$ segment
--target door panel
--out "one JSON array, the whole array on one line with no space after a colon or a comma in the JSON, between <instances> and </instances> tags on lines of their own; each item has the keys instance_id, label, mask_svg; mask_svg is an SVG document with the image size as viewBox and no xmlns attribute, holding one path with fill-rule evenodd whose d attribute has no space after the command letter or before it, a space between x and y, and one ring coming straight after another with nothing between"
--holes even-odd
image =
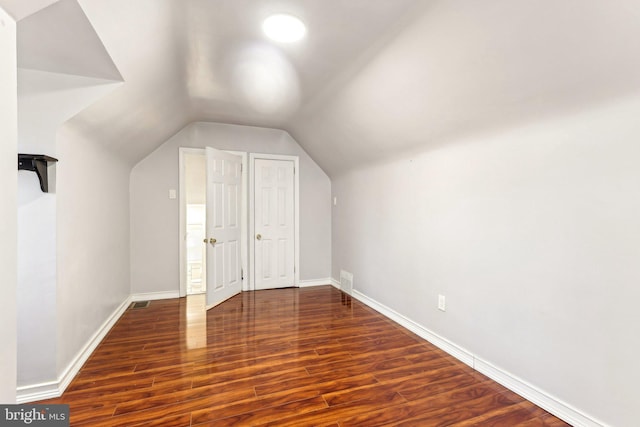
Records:
<instances>
[{"instance_id":1,"label":"door panel","mask_svg":"<svg viewBox=\"0 0 640 427\"><path fill-rule=\"evenodd\" d=\"M241 167L242 162L241 157L207 147L206 151L207 163L207 226L206 244L207 250L207 307L212 307L222 302L241 291L242 286L241 273L241 258L240 245L241 235L240 224L241 200L239 193L242 178Z\"/></svg>"},{"instance_id":2,"label":"door panel","mask_svg":"<svg viewBox=\"0 0 640 427\"><path fill-rule=\"evenodd\" d=\"M254 168L254 217L255 289L263 289L294 286L295 247L294 175L294 162L289 160L255 159Z\"/></svg>"}]
</instances>

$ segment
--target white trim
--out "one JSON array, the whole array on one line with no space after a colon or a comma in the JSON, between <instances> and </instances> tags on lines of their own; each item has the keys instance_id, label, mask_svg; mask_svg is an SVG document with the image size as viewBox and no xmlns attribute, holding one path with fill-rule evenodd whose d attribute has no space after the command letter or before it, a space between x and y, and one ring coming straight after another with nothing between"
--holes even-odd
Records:
<instances>
[{"instance_id":1,"label":"white trim","mask_svg":"<svg viewBox=\"0 0 640 427\"><path fill-rule=\"evenodd\" d=\"M595 427L605 427L605 424L541 390L518 377L476 356L463 348L409 319L357 290L353 290L353 297L443 350L464 363L561 419L574 426ZM16 402L19 404L60 397L100 343L133 301L166 299L179 297L179 292L159 292L131 295L118 307L96 332L56 381L17 387ZM330 284L340 290L340 282L333 278L324 279L296 281L300 287L316 286Z\"/></svg>"},{"instance_id":2,"label":"white trim","mask_svg":"<svg viewBox=\"0 0 640 427\"><path fill-rule=\"evenodd\" d=\"M162 300L167 299L180 298L180 293L177 291L163 291L165 292L160 292L140 293L131 295L131 301L134 302L143 301Z\"/></svg>"},{"instance_id":3,"label":"white trim","mask_svg":"<svg viewBox=\"0 0 640 427\"><path fill-rule=\"evenodd\" d=\"M300 283L300 262L299 211L299 177L300 173L299 162L299 156L287 155L281 155L261 153L250 153L249 158L249 255L249 271L250 281L249 290L255 290L255 265L254 261L255 253L255 248L252 239L255 234L254 213L254 191L255 159L279 160L294 161L294 254L294 284Z\"/></svg>"},{"instance_id":4,"label":"white trim","mask_svg":"<svg viewBox=\"0 0 640 427\"><path fill-rule=\"evenodd\" d=\"M518 377L478 357L454 343L444 338L358 291L354 289L353 296L360 301L428 341L464 363L556 416L572 425L588 427L605 427L605 424L541 390ZM179 292L159 292L131 295L118 307L96 332L65 370L58 380L49 382L17 387L16 402L19 404L60 397L88 359L111 329L133 301L166 299L179 297ZM330 284L340 290L340 284L335 278L298 281L299 286L304 287Z\"/></svg>"},{"instance_id":5,"label":"white trim","mask_svg":"<svg viewBox=\"0 0 640 427\"><path fill-rule=\"evenodd\" d=\"M467 350L435 333L358 291L354 289L352 296L377 311L441 349L471 367L552 414L570 424L575 426L594 427L605 427L606 425L590 416L502 369L497 367L482 359ZM336 280L332 278L332 284L339 289L341 284Z\"/></svg>"},{"instance_id":6,"label":"white trim","mask_svg":"<svg viewBox=\"0 0 640 427\"><path fill-rule=\"evenodd\" d=\"M254 200L255 188L254 177L255 173L254 166L254 154L250 152L249 163L249 195L248 193L249 201L248 205L249 207L248 225L249 227L248 240L247 240L249 252L249 290L255 290L255 248L252 240L255 235L254 212Z\"/></svg>"},{"instance_id":7,"label":"white trim","mask_svg":"<svg viewBox=\"0 0 640 427\"><path fill-rule=\"evenodd\" d=\"M440 336L416 323L386 306L370 298L358 291L354 289L352 296L409 330L415 333L466 364L473 367L474 358L473 354Z\"/></svg>"},{"instance_id":8,"label":"white trim","mask_svg":"<svg viewBox=\"0 0 640 427\"><path fill-rule=\"evenodd\" d=\"M300 201L299 188L300 188L299 181L300 172L299 161L299 157L294 155L294 195L295 199L294 208L294 242L295 246L294 257L294 283L298 283L300 280L300 239L299 226L300 222L299 213L299 205Z\"/></svg>"},{"instance_id":9,"label":"white trim","mask_svg":"<svg viewBox=\"0 0 640 427\"><path fill-rule=\"evenodd\" d=\"M46 399L56 398L61 396L63 391L60 390L58 381L51 381L53 382L41 383L32 385L17 387L16 402L18 404L28 403Z\"/></svg>"},{"instance_id":10,"label":"white trim","mask_svg":"<svg viewBox=\"0 0 640 427\"><path fill-rule=\"evenodd\" d=\"M323 279L303 280L298 281L297 284L298 287L307 287L320 286L324 286L332 284L332 278L328 277Z\"/></svg>"},{"instance_id":11,"label":"white trim","mask_svg":"<svg viewBox=\"0 0 640 427\"><path fill-rule=\"evenodd\" d=\"M88 359L111 329L128 308L132 300L131 295L118 307L89 340L56 381L17 387L17 404L26 403L46 399L60 397Z\"/></svg>"},{"instance_id":12,"label":"white trim","mask_svg":"<svg viewBox=\"0 0 640 427\"><path fill-rule=\"evenodd\" d=\"M65 390L82 367L103 339L127 309L131 302L131 297L129 297L120 305L95 333L85 346L78 354L75 359L64 371L59 380L59 387L61 394Z\"/></svg>"},{"instance_id":13,"label":"white trim","mask_svg":"<svg viewBox=\"0 0 640 427\"><path fill-rule=\"evenodd\" d=\"M475 358L475 369L490 378L533 403L551 413L557 417L574 426L595 427L602 427L606 425L585 414L568 404L554 397L521 379L499 368L480 358Z\"/></svg>"}]
</instances>

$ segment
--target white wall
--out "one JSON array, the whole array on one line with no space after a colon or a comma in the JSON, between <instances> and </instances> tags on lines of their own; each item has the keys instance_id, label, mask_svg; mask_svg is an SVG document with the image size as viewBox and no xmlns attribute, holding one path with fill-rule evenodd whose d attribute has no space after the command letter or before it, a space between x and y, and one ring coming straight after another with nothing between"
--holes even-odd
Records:
<instances>
[{"instance_id":1,"label":"white wall","mask_svg":"<svg viewBox=\"0 0 640 427\"><path fill-rule=\"evenodd\" d=\"M35 70L18 69L18 107L19 151L23 153L44 154L58 158L61 162L47 168L50 181L49 193L42 193L36 174L29 171L19 171L18 178L18 370L17 385L27 390L40 383L56 382L70 361L69 353L77 352L81 346L77 340L64 338L75 333L87 339L86 330L96 331L98 325L89 318L81 321L77 318L65 321L70 316L77 316L88 311L104 321L107 315L100 301L97 305L89 298L83 298L82 293L76 292L74 298L80 306L88 305L93 306L90 310L71 311L71 307L64 303L73 288L81 285L90 289L99 289L93 295L110 294L101 287L101 277L110 277L113 273L98 266L77 266L78 260L95 258L95 264L105 241L93 241L91 236L97 234L90 216L70 223L66 219L82 212L100 213L101 200L109 201L109 189L99 195L87 175L96 173L102 179L110 179L108 161L102 162L94 155L90 163L80 158L70 162L68 152L61 158L57 133L63 123L85 107L114 88L117 83L74 75L67 75ZM88 284L86 277L76 281L61 282L61 277L76 277L75 271L90 269L100 277ZM82 245L62 246L58 240L60 233L82 236ZM86 140L76 151L90 153L98 146ZM121 256L126 262L108 266L117 270L128 269L128 257L126 253ZM72 178L59 181L60 170L67 174L71 171L78 171ZM84 223L91 223L91 233L81 234ZM121 186L125 201L124 210L128 208L126 184ZM70 195L65 198L65 204L59 205L59 194ZM128 286L127 278L124 283L109 286ZM115 226L118 217L112 216ZM128 250L124 244L120 252ZM115 238L117 231L108 235ZM83 211L80 204L88 205ZM128 277L127 270L121 276ZM113 305L110 300L104 304Z\"/></svg>"},{"instance_id":2,"label":"white wall","mask_svg":"<svg viewBox=\"0 0 640 427\"><path fill-rule=\"evenodd\" d=\"M58 267L57 306L57 357L58 375L62 374L120 305L128 299L130 293L129 270L129 180L130 166L103 146L66 125L58 132L58 155L60 159L57 170L58 191L57 240Z\"/></svg>"},{"instance_id":3,"label":"white wall","mask_svg":"<svg viewBox=\"0 0 640 427\"><path fill-rule=\"evenodd\" d=\"M18 320L18 387L52 381L57 378L56 351L56 257L56 193L43 193L40 188L38 179L35 173L30 171L18 171L18 285L17 298ZM36 153L55 156L55 143L52 148L38 151ZM20 152L34 153L25 149L19 144ZM53 175L55 167L49 167L49 174Z\"/></svg>"},{"instance_id":4,"label":"white wall","mask_svg":"<svg viewBox=\"0 0 640 427\"><path fill-rule=\"evenodd\" d=\"M333 210L332 273L337 280L341 268L354 273L354 289L461 346L480 359L491 363L585 413L614 426L637 425L637 383L640 373L634 354L640 350L637 313L640 243L638 120L640 84L639 30L640 2L629 0L610 3L571 0L562 2L433 0L387 41L367 52L298 113L289 130L330 176L339 205ZM446 295L448 309L444 314L436 309L438 293Z\"/></svg>"},{"instance_id":5,"label":"white wall","mask_svg":"<svg viewBox=\"0 0 640 427\"><path fill-rule=\"evenodd\" d=\"M300 159L300 280L324 279L330 277L331 261L331 219L330 204L331 184L328 177L289 135L281 130L213 123L195 123L186 127L134 167L131 173L131 277L132 294L179 291L179 197L171 201L168 197L169 188L178 190L178 147L211 147L220 149L262 153L297 155Z\"/></svg>"},{"instance_id":6,"label":"white wall","mask_svg":"<svg viewBox=\"0 0 640 427\"><path fill-rule=\"evenodd\" d=\"M17 353L17 321L16 298L17 270L17 118L16 32L15 21L0 7L0 181L2 185L2 203L0 203L0 290L2 294L0 301L0 334L2 341L0 348L0 403L16 403Z\"/></svg>"},{"instance_id":7,"label":"white wall","mask_svg":"<svg viewBox=\"0 0 640 427\"><path fill-rule=\"evenodd\" d=\"M593 110L491 134L478 134L431 150L351 172L333 180L333 192L339 200L333 211L333 275L338 279L340 268L354 273L354 288L507 372L514 375L597 420L620 427L637 425L640 336L637 331L640 320L640 263L640 144L640 97L616 101ZM446 295L447 312L437 311L437 294Z\"/></svg>"},{"instance_id":8,"label":"white wall","mask_svg":"<svg viewBox=\"0 0 640 427\"><path fill-rule=\"evenodd\" d=\"M55 381L57 377L56 351L56 233L56 165L47 168L50 181L49 193L42 193L36 173L29 171L18 171L18 285L17 298L18 320L18 366L17 379L19 387ZM19 152L57 156L55 134L56 128L65 117L64 108L53 108L54 103L60 99L47 81L55 75L38 71L18 69L18 102Z\"/></svg>"}]
</instances>

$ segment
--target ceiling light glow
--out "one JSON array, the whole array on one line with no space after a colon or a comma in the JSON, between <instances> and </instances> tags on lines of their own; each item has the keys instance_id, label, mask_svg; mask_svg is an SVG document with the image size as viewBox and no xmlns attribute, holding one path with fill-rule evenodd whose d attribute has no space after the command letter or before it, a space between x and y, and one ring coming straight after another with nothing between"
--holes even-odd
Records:
<instances>
[{"instance_id":1,"label":"ceiling light glow","mask_svg":"<svg viewBox=\"0 0 640 427\"><path fill-rule=\"evenodd\" d=\"M297 109L299 105L299 81L296 71L279 49L269 45L262 44L260 45L249 45L242 49L234 59L233 78L234 87L238 94L251 108L254 112L275 117L285 117Z\"/></svg>"},{"instance_id":2,"label":"ceiling light glow","mask_svg":"<svg viewBox=\"0 0 640 427\"><path fill-rule=\"evenodd\" d=\"M301 20L291 15L281 14L277 14L269 17L264 21L262 27L265 34L274 41L288 43L299 41L306 35L306 26Z\"/></svg>"}]
</instances>

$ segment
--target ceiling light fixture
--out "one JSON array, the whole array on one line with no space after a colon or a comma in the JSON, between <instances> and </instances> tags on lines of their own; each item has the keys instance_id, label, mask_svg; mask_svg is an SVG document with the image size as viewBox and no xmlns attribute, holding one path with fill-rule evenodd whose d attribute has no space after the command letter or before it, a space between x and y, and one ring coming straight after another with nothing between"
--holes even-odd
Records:
<instances>
[{"instance_id":1,"label":"ceiling light fixture","mask_svg":"<svg viewBox=\"0 0 640 427\"><path fill-rule=\"evenodd\" d=\"M301 20L291 15L283 14L276 14L268 17L263 23L262 27L265 34L274 41L288 43L299 41L306 35L306 26Z\"/></svg>"}]
</instances>

